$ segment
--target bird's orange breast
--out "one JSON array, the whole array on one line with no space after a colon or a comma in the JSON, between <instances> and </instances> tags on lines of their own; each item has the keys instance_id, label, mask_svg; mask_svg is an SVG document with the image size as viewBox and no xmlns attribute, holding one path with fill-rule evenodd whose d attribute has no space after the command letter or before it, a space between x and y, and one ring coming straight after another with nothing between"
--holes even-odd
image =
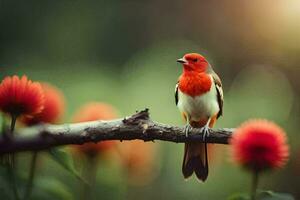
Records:
<instances>
[{"instance_id":1,"label":"bird's orange breast","mask_svg":"<svg viewBox=\"0 0 300 200\"><path fill-rule=\"evenodd\" d=\"M212 83L212 80L210 76L205 73L190 72L188 73L184 73L180 76L179 81L179 87L180 91L184 93L193 97L201 95L209 91L211 87Z\"/></svg>"}]
</instances>

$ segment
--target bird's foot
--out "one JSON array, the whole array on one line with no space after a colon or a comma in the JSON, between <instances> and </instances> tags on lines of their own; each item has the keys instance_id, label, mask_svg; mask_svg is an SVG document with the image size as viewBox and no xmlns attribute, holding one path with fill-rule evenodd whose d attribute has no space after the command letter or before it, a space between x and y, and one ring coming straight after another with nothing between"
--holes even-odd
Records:
<instances>
[{"instance_id":1,"label":"bird's foot","mask_svg":"<svg viewBox=\"0 0 300 200\"><path fill-rule=\"evenodd\" d=\"M186 124L184 128L184 132L186 136L187 138L189 133L191 130L192 132L192 126L190 124Z\"/></svg>"},{"instance_id":2,"label":"bird's foot","mask_svg":"<svg viewBox=\"0 0 300 200\"><path fill-rule=\"evenodd\" d=\"M200 129L200 130L203 134L202 139L205 143L206 140L206 136L207 137L210 135L209 131L209 127L210 126L206 125L205 126Z\"/></svg>"}]
</instances>

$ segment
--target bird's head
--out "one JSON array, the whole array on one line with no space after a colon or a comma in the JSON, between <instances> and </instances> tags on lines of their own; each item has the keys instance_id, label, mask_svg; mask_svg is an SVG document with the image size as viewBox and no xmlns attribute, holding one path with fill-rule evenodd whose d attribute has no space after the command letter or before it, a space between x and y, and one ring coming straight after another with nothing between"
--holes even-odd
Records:
<instances>
[{"instance_id":1,"label":"bird's head","mask_svg":"<svg viewBox=\"0 0 300 200\"><path fill-rule=\"evenodd\" d=\"M182 63L185 71L190 71L205 72L207 69L209 65L207 59L206 61L205 57L197 53L188 53L183 56L183 58L178 59L177 62Z\"/></svg>"}]
</instances>

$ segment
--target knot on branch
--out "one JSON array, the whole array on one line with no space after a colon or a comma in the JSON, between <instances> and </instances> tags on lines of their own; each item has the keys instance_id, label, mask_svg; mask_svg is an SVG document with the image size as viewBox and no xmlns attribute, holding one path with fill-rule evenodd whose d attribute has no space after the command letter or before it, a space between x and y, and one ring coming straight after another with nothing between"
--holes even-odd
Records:
<instances>
[{"instance_id":1,"label":"knot on branch","mask_svg":"<svg viewBox=\"0 0 300 200\"><path fill-rule=\"evenodd\" d=\"M121 121L125 124L128 125L135 125L140 124L140 122L145 120L149 120L149 109L147 108L143 110L136 113L128 118L125 118Z\"/></svg>"}]
</instances>

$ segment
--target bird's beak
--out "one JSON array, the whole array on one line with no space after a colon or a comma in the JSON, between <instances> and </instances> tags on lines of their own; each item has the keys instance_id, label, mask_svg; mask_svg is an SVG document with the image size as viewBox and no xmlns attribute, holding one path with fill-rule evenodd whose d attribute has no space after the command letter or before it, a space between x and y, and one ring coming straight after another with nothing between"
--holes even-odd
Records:
<instances>
[{"instance_id":1,"label":"bird's beak","mask_svg":"<svg viewBox=\"0 0 300 200\"><path fill-rule=\"evenodd\" d=\"M176 61L183 64L185 64L187 63L187 60L184 58L181 58Z\"/></svg>"}]
</instances>

